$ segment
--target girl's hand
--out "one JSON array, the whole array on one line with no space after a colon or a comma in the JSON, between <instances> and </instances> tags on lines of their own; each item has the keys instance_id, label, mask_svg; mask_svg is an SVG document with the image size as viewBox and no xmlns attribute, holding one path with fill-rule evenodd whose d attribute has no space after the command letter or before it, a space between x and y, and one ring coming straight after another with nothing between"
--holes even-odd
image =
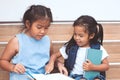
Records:
<instances>
[{"instance_id":1,"label":"girl's hand","mask_svg":"<svg viewBox=\"0 0 120 80\"><path fill-rule=\"evenodd\" d=\"M59 62L58 64L58 68L60 72L61 73L67 76L68 76L68 71L67 70L62 63Z\"/></svg>"},{"instance_id":2,"label":"girl's hand","mask_svg":"<svg viewBox=\"0 0 120 80\"><path fill-rule=\"evenodd\" d=\"M83 63L83 68L85 71L89 71L93 69L94 64L91 64L93 63L89 60L85 60L87 61Z\"/></svg>"},{"instance_id":3,"label":"girl's hand","mask_svg":"<svg viewBox=\"0 0 120 80\"><path fill-rule=\"evenodd\" d=\"M25 71L25 67L21 64L19 63L13 66L13 72L20 74L23 74Z\"/></svg>"},{"instance_id":4,"label":"girl's hand","mask_svg":"<svg viewBox=\"0 0 120 80\"><path fill-rule=\"evenodd\" d=\"M50 73L54 68L54 64L50 63L52 64L48 63L45 67L45 71L47 72L44 73Z\"/></svg>"}]
</instances>

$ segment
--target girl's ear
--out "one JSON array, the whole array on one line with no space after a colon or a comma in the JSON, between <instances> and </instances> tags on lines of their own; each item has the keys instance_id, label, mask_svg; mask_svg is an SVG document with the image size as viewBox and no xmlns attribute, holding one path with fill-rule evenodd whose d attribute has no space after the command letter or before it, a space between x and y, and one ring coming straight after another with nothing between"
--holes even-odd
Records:
<instances>
[{"instance_id":1,"label":"girl's ear","mask_svg":"<svg viewBox=\"0 0 120 80\"><path fill-rule=\"evenodd\" d=\"M94 33L90 35L89 39L93 39L95 35L95 33Z\"/></svg>"},{"instance_id":2,"label":"girl's ear","mask_svg":"<svg viewBox=\"0 0 120 80\"><path fill-rule=\"evenodd\" d=\"M28 30L30 27L30 21L28 20L26 20L25 24Z\"/></svg>"}]
</instances>

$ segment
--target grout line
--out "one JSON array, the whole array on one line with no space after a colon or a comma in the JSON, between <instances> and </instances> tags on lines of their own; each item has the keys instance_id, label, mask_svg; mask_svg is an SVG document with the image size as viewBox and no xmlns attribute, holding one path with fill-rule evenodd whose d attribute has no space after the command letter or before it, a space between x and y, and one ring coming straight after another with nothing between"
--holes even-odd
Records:
<instances>
[{"instance_id":1,"label":"grout line","mask_svg":"<svg viewBox=\"0 0 120 80\"><path fill-rule=\"evenodd\" d=\"M20 21L16 22L0 22L0 25L22 25L24 24ZM50 24L73 24L75 22L73 21L55 21ZM97 21L97 22L102 24L106 23L109 24L107 23L111 24L116 23L116 24L120 24L120 21Z\"/></svg>"},{"instance_id":2,"label":"grout line","mask_svg":"<svg viewBox=\"0 0 120 80\"><path fill-rule=\"evenodd\" d=\"M64 41L54 40L56 41L52 41L52 43L66 43L68 41ZM105 40L102 42L120 42L120 40ZM9 42L5 41L7 42L0 41L0 44L7 44Z\"/></svg>"},{"instance_id":3,"label":"grout line","mask_svg":"<svg viewBox=\"0 0 120 80\"><path fill-rule=\"evenodd\" d=\"M120 67L120 62L112 62L108 64L112 65L119 65Z\"/></svg>"}]
</instances>

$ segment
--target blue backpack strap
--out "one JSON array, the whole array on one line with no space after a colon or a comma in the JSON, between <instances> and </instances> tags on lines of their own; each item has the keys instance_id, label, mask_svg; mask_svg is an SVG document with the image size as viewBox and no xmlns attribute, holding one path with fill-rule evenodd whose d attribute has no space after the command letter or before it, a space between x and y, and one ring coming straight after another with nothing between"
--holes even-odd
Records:
<instances>
[{"instance_id":1,"label":"blue backpack strap","mask_svg":"<svg viewBox=\"0 0 120 80\"><path fill-rule=\"evenodd\" d=\"M73 68L74 66L77 53L77 51L79 47L80 46L74 45L76 46L72 46L69 50L68 55L68 59L65 60L65 66L67 69L69 74L70 72Z\"/></svg>"},{"instance_id":2,"label":"blue backpack strap","mask_svg":"<svg viewBox=\"0 0 120 80\"><path fill-rule=\"evenodd\" d=\"M91 44L90 46L91 48L100 50L100 44L98 43L94 44Z\"/></svg>"}]
</instances>

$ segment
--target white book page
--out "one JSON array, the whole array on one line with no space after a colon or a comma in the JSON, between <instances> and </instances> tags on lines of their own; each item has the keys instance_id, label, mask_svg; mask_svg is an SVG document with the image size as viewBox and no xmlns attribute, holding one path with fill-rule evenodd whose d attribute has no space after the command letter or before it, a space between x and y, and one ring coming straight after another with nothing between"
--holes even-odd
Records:
<instances>
[{"instance_id":1,"label":"white book page","mask_svg":"<svg viewBox=\"0 0 120 80\"><path fill-rule=\"evenodd\" d=\"M48 75L42 74L32 74L35 79L38 80L75 80L71 78L60 73L53 73L51 74L46 74Z\"/></svg>"}]
</instances>

